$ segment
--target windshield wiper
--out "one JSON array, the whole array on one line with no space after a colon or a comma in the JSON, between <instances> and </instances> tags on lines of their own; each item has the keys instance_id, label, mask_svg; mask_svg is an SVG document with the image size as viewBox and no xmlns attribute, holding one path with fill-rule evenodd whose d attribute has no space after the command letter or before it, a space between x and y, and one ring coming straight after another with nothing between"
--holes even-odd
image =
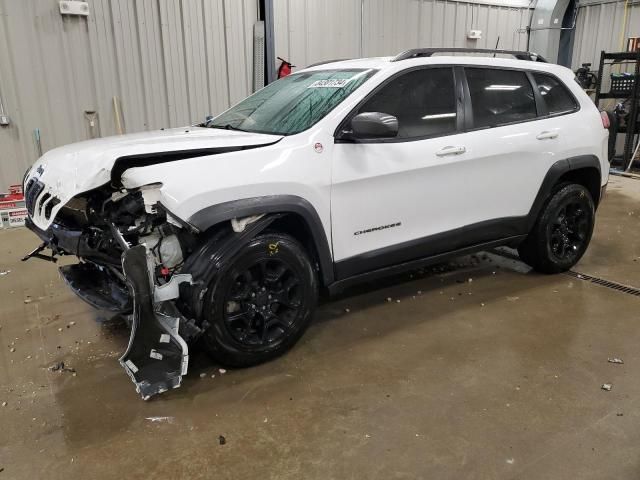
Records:
<instances>
[{"instance_id":1,"label":"windshield wiper","mask_svg":"<svg viewBox=\"0 0 640 480\"><path fill-rule=\"evenodd\" d=\"M215 128L229 130L245 132L247 131L242 129L235 127L230 124L227 124L223 125L208 125L208 128Z\"/></svg>"}]
</instances>

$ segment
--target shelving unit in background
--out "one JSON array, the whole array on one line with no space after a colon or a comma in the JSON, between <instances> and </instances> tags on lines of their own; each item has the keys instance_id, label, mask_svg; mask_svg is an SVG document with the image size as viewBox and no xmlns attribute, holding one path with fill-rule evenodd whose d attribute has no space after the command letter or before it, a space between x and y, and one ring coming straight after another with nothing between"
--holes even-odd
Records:
<instances>
[{"instance_id":1,"label":"shelving unit in background","mask_svg":"<svg viewBox=\"0 0 640 480\"><path fill-rule=\"evenodd\" d=\"M630 100L629 116L629 120L624 128L619 128L618 133L626 133L622 161L622 165L625 171L629 171L633 163L635 137L640 131L640 123L638 120L640 93L640 51L634 52L622 52L608 53L602 50L601 54L595 92L595 102L596 106L600 107L600 101L604 99L613 99ZM633 83L627 92L611 91L603 93L602 88L604 70L606 66L623 65L630 65L634 64L634 72Z\"/></svg>"}]
</instances>

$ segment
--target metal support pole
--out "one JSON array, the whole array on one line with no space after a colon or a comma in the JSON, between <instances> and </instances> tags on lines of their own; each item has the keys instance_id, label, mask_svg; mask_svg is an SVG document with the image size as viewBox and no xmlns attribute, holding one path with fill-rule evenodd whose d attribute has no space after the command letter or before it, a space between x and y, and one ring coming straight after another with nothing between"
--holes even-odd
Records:
<instances>
[{"instance_id":1,"label":"metal support pole","mask_svg":"<svg viewBox=\"0 0 640 480\"><path fill-rule=\"evenodd\" d=\"M275 59L276 61L274 34L274 15L273 0L264 0L264 12L265 34L265 55L266 73L265 84L268 84L276 80Z\"/></svg>"},{"instance_id":2,"label":"metal support pole","mask_svg":"<svg viewBox=\"0 0 640 480\"><path fill-rule=\"evenodd\" d=\"M631 95L631 104L629 121L627 123L626 134L623 157L623 162L628 162L624 171L630 171L633 164L634 156L634 141L636 136L637 124L637 119L639 111L640 95L640 83L639 79L640 75L640 52L637 52L635 60L634 79L634 84Z\"/></svg>"}]
</instances>

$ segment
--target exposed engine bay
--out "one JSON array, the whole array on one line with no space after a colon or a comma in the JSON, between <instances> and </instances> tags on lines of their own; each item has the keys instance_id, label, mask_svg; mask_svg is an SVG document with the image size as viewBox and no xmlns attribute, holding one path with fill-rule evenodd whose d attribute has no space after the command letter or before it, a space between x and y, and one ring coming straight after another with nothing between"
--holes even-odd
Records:
<instances>
[{"instance_id":1,"label":"exposed engine bay","mask_svg":"<svg viewBox=\"0 0 640 480\"><path fill-rule=\"evenodd\" d=\"M22 259L37 258L56 261L58 256L74 255L81 259L79 263L61 267L60 272L73 291L92 306L123 315L130 321L131 335L128 348L119 361L135 384L138 392L146 399L156 394L179 386L188 368L188 342L194 341L202 331L201 327L188 303L180 300L181 293L184 298L203 297L202 289L206 289L203 273L193 261L185 263L186 259L203 246L197 229L172 215L159 202L160 183L129 190L103 186L75 197L60 209L51 227L44 231L27 219L27 226L43 240L42 245ZM37 187L38 180L32 179L26 185L27 199L31 190ZM37 202L26 202L31 217ZM50 255L43 255L44 249L50 249Z\"/></svg>"}]
</instances>

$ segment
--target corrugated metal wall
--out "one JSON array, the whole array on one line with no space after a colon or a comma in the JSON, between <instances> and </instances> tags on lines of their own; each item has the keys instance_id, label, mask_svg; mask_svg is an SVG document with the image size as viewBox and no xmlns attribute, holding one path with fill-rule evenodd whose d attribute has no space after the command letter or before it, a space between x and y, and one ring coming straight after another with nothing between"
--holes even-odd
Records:
<instances>
[{"instance_id":1,"label":"corrugated metal wall","mask_svg":"<svg viewBox=\"0 0 640 480\"><path fill-rule=\"evenodd\" d=\"M89 122L84 111L97 111L99 136L116 134L112 99L115 95L120 101L124 129L128 132L171 126L185 125L204 118L206 114L220 112L252 91L253 26L258 17L257 0L90 0L91 12L89 18L60 16L57 0L0 0L0 98L11 121L10 127L0 127L0 192L9 184L20 181L24 170L38 157L33 131L39 128L43 151L64 144L90 138Z\"/></svg>"},{"instance_id":2,"label":"corrugated metal wall","mask_svg":"<svg viewBox=\"0 0 640 480\"><path fill-rule=\"evenodd\" d=\"M88 18L60 16L57 0L0 0L0 99L12 121L10 127L0 127L0 191L9 184L19 180L25 168L38 156L33 131L40 128L43 152L58 145L89 138L91 132L84 111L98 112L98 135L116 134L112 97L119 97L125 131L184 125L220 111L252 92L253 26L258 16L257 0L90 0L91 14ZM301 67L320 60L393 54L417 46L470 46L494 48L499 35L501 48L526 49L526 32L531 12L528 8L439 0L274 0L276 54ZM573 59L574 68L587 61L597 66L600 50L618 50L625 2L583 5L579 10ZM628 8L627 35L640 35L640 6L636 3ZM469 42L465 34L471 28L483 30L483 39Z\"/></svg>"},{"instance_id":3,"label":"corrugated metal wall","mask_svg":"<svg viewBox=\"0 0 640 480\"><path fill-rule=\"evenodd\" d=\"M500 36L499 48L510 49L526 49L526 28L530 17L530 9L442 0L322 0L274 0L276 55L285 58L300 67L319 61L337 58L392 55L406 49L421 46L446 46L494 48ZM480 40L467 40L466 33L470 28L482 30L484 37Z\"/></svg>"},{"instance_id":4,"label":"corrugated metal wall","mask_svg":"<svg viewBox=\"0 0 640 480\"><path fill-rule=\"evenodd\" d=\"M572 61L572 66L574 70L584 63L591 62L593 69L597 69L601 51L616 52L626 49L626 39L630 36L640 36L640 4L636 3L630 5L627 12L626 27L626 33L624 37L624 43L621 50L620 40L623 24L625 5L624 1L585 5L579 8L576 26L576 33Z\"/></svg>"}]
</instances>

